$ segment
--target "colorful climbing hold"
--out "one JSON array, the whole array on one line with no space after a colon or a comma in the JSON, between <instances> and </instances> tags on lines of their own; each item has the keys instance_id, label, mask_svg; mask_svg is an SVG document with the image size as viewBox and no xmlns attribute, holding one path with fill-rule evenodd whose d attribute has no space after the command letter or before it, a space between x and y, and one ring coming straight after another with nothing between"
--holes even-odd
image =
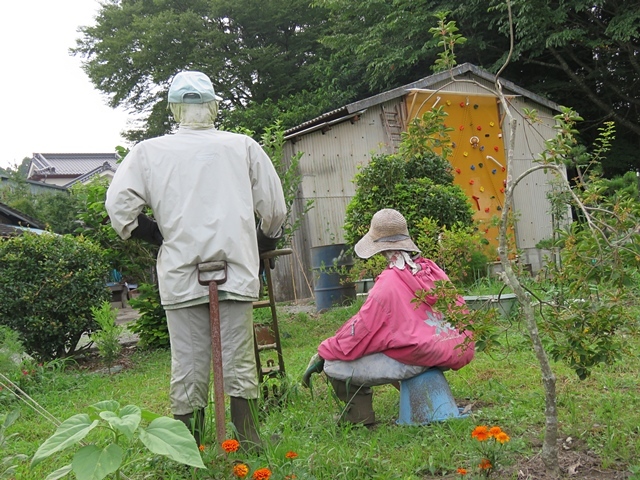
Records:
<instances>
[{"instance_id":1,"label":"colorful climbing hold","mask_svg":"<svg viewBox=\"0 0 640 480\"><path fill-rule=\"evenodd\" d=\"M465 107L465 102L460 102L460 107L463 107L461 108Z\"/></svg>"},{"instance_id":2,"label":"colorful climbing hold","mask_svg":"<svg viewBox=\"0 0 640 480\"><path fill-rule=\"evenodd\" d=\"M494 146L494 151L498 152L499 151L499 147L498 146Z\"/></svg>"},{"instance_id":3,"label":"colorful climbing hold","mask_svg":"<svg viewBox=\"0 0 640 480\"><path fill-rule=\"evenodd\" d=\"M464 151L466 152L463 153L464 157L468 157L468 152Z\"/></svg>"},{"instance_id":4,"label":"colorful climbing hold","mask_svg":"<svg viewBox=\"0 0 640 480\"><path fill-rule=\"evenodd\" d=\"M480 188L480 192L484 192L485 190L485 189L482 185Z\"/></svg>"},{"instance_id":5,"label":"colorful climbing hold","mask_svg":"<svg viewBox=\"0 0 640 480\"><path fill-rule=\"evenodd\" d=\"M493 121L489 123L490 127L493 127L495 124Z\"/></svg>"},{"instance_id":6,"label":"colorful climbing hold","mask_svg":"<svg viewBox=\"0 0 640 480\"><path fill-rule=\"evenodd\" d=\"M484 164L483 166L483 163L480 163L478 164L479 168L483 168Z\"/></svg>"},{"instance_id":7,"label":"colorful climbing hold","mask_svg":"<svg viewBox=\"0 0 640 480\"><path fill-rule=\"evenodd\" d=\"M462 125L460 125L459 128L460 131L463 131L464 130L464 126Z\"/></svg>"},{"instance_id":8,"label":"colorful climbing hold","mask_svg":"<svg viewBox=\"0 0 640 480\"><path fill-rule=\"evenodd\" d=\"M497 170L496 169L492 169L492 174L496 174L497 172Z\"/></svg>"},{"instance_id":9,"label":"colorful climbing hold","mask_svg":"<svg viewBox=\"0 0 640 480\"><path fill-rule=\"evenodd\" d=\"M481 129L483 128L479 125L475 128L479 131L483 130Z\"/></svg>"},{"instance_id":10,"label":"colorful climbing hold","mask_svg":"<svg viewBox=\"0 0 640 480\"><path fill-rule=\"evenodd\" d=\"M491 212L490 211L490 208L488 207L483 210L487 213Z\"/></svg>"},{"instance_id":11,"label":"colorful climbing hold","mask_svg":"<svg viewBox=\"0 0 640 480\"><path fill-rule=\"evenodd\" d=\"M461 173L461 169L459 168L457 168L455 169L456 173L460 174Z\"/></svg>"},{"instance_id":12,"label":"colorful climbing hold","mask_svg":"<svg viewBox=\"0 0 640 480\"><path fill-rule=\"evenodd\" d=\"M451 101L449 100L447 100L446 103L446 105L450 106L451 105Z\"/></svg>"},{"instance_id":13,"label":"colorful climbing hold","mask_svg":"<svg viewBox=\"0 0 640 480\"><path fill-rule=\"evenodd\" d=\"M475 183L473 179L472 178L469 182L470 185L473 185Z\"/></svg>"}]
</instances>

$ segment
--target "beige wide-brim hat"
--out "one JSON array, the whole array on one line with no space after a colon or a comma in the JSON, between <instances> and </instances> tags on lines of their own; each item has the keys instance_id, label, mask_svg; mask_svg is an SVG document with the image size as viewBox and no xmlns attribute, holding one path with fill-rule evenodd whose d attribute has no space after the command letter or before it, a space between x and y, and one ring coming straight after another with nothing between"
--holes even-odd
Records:
<instances>
[{"instance_id":1,"label":"beige wide-brim hat","mask_svg":"<svg viewBox=\"0 0 640 480\"><path fill-rule=\"evenodd\" d=\"M382 209L375 213L371 220L370 229L354 247L356 255L361 258L366 259L380 252L390 250L401 250L411 252L421 252L411 239L409 233L406 220L401 213L393 209Z\"/></svg>"}]
</instances>

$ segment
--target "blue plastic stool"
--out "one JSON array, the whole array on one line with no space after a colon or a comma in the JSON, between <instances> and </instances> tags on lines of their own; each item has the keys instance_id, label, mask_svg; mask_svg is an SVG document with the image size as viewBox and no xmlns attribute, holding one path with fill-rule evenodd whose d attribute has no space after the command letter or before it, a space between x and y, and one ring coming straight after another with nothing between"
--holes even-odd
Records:
<instances>
[{"instance_id":1,"label":"blue plastic stool","mask_svg":"<svg viewBox=\"0 0 640 480\"><path fill-rule=\"evenodd\" d=\"M438 421L466 416L461 414L456 404L448 383L441 370L434 368L428 370L423 373L409 379L400 382L400 400L399 417L396 424L423 425Z\"/></svg>"}]
</instances>

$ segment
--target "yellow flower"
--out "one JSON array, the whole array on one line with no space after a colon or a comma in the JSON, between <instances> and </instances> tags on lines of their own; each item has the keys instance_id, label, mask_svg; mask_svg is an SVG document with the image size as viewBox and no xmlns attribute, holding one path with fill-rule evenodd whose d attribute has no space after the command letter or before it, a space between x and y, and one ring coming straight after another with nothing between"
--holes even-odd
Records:
<instances>
[{"instance_id":1,"label":"yellow flower","mask_svg":"<svg viewBox=\"0 0 640 480\"><path fill-rule=\"evenodd\" d=\"M290 459L294 459L298 457L298 455L297 453L293 451L290 451L285 454L286 459L287 458Z\"/></svg>"},{"instance_id":2,"label":"yellow flower","mask_svg":"<svg viewBox=\"0 0 640 480\"><path fill-rule=\"evenodd\" d=\"M249 470L248 466L244 464L238 464L234 466L233 471L234 475L239 478L243 478L248 474Z\"/></svg>"},{"instance_id":3,"label":"yellow flower","mask_svg":"<svg viewBox=\"0 0 640 480\"><path fill-rule=\"evenodd\" d=\"M510 439L509 435L504 432L500 432L499 434L495 436L496 441L502 444L503 444L510 441Z\"/></svg>"},{"instance_id":4,"label":"yellow flower","mask_svg":"<svg viewBox=\"0 0 640 480\"><path fill-rule=\"evenodd\" d=\"M269 480L269 479L271 475L271 471L267 468L261 468L255 471L254 470L253 476L252 476L254 480Z\"/></svg>"},{"instance_id":5,"label":"yellow flower","mask_svg":"<svg viewBox=\"0 0 640 480\"><path fill-rule=\"evenodd\" d=\"M238 441L234 439L229 439L231 440L227 440L223 441L221 445L224 451L228 453L235 452L239 449L240 445Z\"/></svg>"},{"instance_id":6,"label":"yellow flower","mask_svg":"<svg viewBox=\"0 0 640 480\"><path fill-rule=\"evenodd\" d=\"M488 432L490 438L491 437L495 437L502 432L501 428L497 426L493 426L495 427L490 428Z\"/></svg>"},{"instance_id":7,"label":"yellow flower","mask_svg":"<svg viewBox=\"0 0 640 480\"><path fill-rule=\"evenodd\" d=\"M487 440L489 437L489 431L487 427L485 426L477 426L473 431L471 435L473 439L474 438L481 442Z\"/></svg>"}]
</instances>

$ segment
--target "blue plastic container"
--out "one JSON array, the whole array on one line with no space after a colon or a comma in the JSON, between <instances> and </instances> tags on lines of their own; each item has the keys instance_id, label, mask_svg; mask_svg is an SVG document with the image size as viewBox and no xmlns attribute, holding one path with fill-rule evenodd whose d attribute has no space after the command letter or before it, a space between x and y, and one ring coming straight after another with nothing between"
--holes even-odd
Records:
<instances>
[{"instance_id":1,"label":"blue plastic container","mask_svg":"<svg viewBox=\"0 0 640 480\"><path fill-rule=\"evenodd\" d=\"M356 298L356 286L351 282L347 282L345 273L353 266L353 257L347 254L347 247L344 243L311 247L311 263L313 271L315 303L318 311L324 310L333 306L349 304Z\"/></svg>"}]
</instances>

